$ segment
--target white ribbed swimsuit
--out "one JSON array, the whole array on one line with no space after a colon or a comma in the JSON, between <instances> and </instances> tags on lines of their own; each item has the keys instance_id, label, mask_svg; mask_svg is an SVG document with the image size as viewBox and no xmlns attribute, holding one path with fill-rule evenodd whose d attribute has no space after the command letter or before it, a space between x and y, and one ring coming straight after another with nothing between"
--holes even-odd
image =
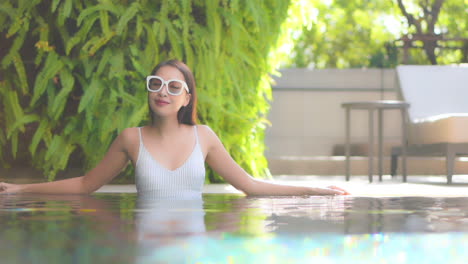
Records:
<instances>
[{"instance_id":1,"label":"white ribbed swimsuit","mask_svg":"<svg viewBox=\"0 0 468 264\"><path fill-rule=\"evenodd\" d=\"M196 141L194 149L189 157L182 166L174 170L170 170L162 166L158 163L144 146L142 138L141 127L138 128L140 137L139 152L135 168L135 176L136 186L139 196L140 194L158 198L168 198L187 199L200 198L205 179L205 172L204 159L198 138L197 127L194 126Z\"/></svg>"}]
</instances>

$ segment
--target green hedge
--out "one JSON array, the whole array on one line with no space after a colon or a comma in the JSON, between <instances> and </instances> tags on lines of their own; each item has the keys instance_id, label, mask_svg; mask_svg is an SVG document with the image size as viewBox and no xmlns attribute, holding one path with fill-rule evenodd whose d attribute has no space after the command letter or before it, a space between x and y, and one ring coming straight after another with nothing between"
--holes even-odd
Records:
<instances>
[{"instance_id":1,"label":"green hedge","mask_svg":"<svg viewBox=\"0 0 468 264\"><path fill-rule=\"evenodd\" d=\"M144 79L158 62L171 58L183 60L194 70L199 94L199 122L209 125L221 138L227 149L238 163L254 176L269 175L264 154L264 130L268 122L266 118L271 97L269 73L274 72L276 50L281 31L281 26L288 16L289 0L243 1L190 0L176 1L139 1L5 0L0 5L0 161L4 167L19 165L39 168L50 181L59 173L73 165L88 171L102 158L111 142L123 128L147 124L149 118ZM221 179L209 171L209 180L215 182ZM125 177L131 180L132 172L128 169Z\"/></svg>"}]
</instances>

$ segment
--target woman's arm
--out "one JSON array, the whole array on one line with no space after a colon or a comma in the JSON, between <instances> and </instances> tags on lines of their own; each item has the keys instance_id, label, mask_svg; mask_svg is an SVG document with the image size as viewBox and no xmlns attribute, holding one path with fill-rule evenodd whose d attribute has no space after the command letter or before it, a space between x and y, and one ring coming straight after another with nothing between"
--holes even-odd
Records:
<instances>
[{"instance_id":1,"label":"woman's arm","mask_svg":"<svg viewBox=\"0 0 468 264\"><path fill-rule=\"evenodd\" d=\"M26 193L37 193L60 194L87 194L95 191L115 177L127 164L129 159L127 153L127 149L130 133L129 129L125 129L114 141L105 156L96 167L83 176L62 180L44 183L28 184L18 184L0 183L0 193L15 193L19 192Z\"/></svg>"},{"instance_id":2,"label":"woman's arm","mask_svg":"<svg viewBox=\"0 0 468 264\"><path fill-rule=\"evenodd\" d=\"M257 179L254 178L247 173L235 162L226 150L216 134L207 126L201 126L202 130L203 138L206 142L207 146L207 150L206 162L211 168L237 189L242 191L248 195L338 195L349 194L348 192L335 186L331 186L327 188L318 188L303 186L299 186L285 185Z\"/></svg>"}]
</instances>

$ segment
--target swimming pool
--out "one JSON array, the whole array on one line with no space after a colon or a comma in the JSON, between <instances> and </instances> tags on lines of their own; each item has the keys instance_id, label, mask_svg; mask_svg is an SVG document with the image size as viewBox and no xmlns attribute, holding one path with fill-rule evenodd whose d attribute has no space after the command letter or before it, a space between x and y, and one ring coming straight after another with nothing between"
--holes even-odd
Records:
<instances>
[{"instance_id":1,"label":"swimming pool","mask_svg":"<svg viewBox=\"0 0 468 264\"><path fill-rule=\"evenodd\" d=\"M0 249L1 263L312 263L468 263L468 254L464 249L468 241L468 197L400 197L380 198L343 196L339 197L266 197L249 198L233 194L205 194L201 200L161 200L138 196L132 193L112 194L99 193L91 196L53 195L0 195Z\"/></svg>"}]
</instances>

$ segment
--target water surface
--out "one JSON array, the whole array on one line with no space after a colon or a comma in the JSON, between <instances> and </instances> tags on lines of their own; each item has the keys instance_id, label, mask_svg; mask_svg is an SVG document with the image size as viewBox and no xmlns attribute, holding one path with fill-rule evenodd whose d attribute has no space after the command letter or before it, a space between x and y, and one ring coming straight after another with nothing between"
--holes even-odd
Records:
<instances>
[{"instance_id":1,"label":"water surface","mask_svg":"<svg viewBox=\"0 0 468 264\"><path fill-rule=\"evenodd\" d=\"M312 263L458 263L468 263L468 255L464 249L468 241L468 197L449 198L407 197L378 198L345 196L335 197L268 197L248 198L244 196L215 194L205 195L200 200L162 200L127 194L95 194L91 196L65 195L0 195L0 249L1 263Z\"/></svg>"}]
</instances>

